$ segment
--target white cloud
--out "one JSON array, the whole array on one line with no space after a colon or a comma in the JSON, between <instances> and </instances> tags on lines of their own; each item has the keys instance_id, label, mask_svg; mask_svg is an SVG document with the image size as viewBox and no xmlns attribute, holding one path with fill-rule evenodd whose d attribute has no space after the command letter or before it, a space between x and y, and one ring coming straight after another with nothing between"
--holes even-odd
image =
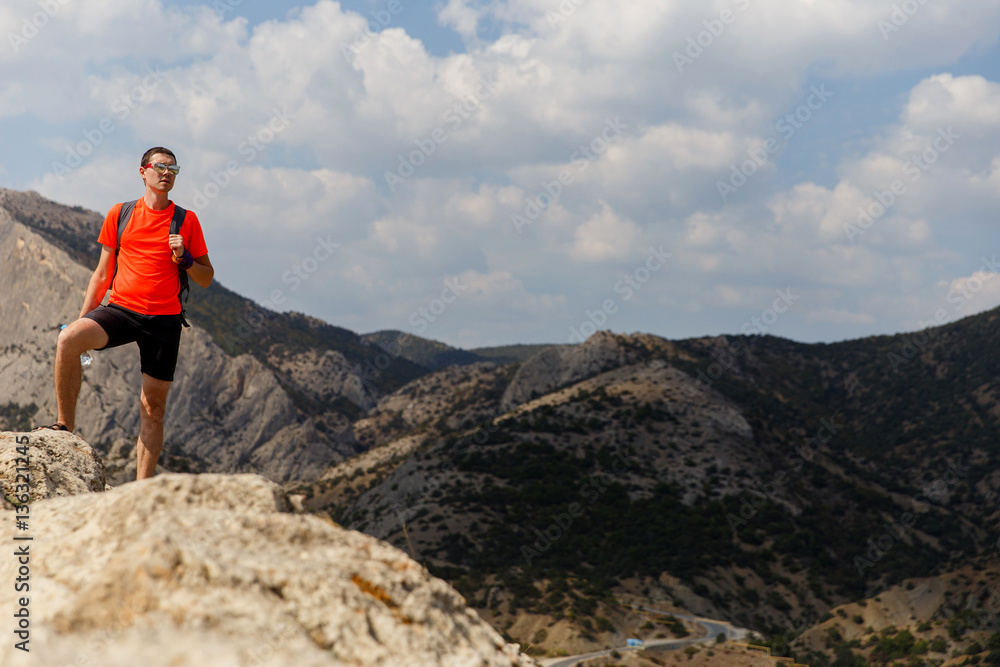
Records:
<instances>
[{"instance_id":1,"label":"white cloud","mask_svg":"<svg viewBox=\"0 0 1000 667\"><path fill-rule=\"evenodd\" d=\"M963 76L955 77L949 72L929 77L912 90L908 102L903 112L903 119L908 126L920 129L931 130L950 125L966 128L970 131L974 128L986 128L995 131L997 118L1000 114L1000 86L980 76Z\"/></svg>"},{"instance_id":2,"label":"white cloud","mask_svg":"<svg viewBox=\"0 0 1000 667\"><path fill-rule=\"evenodd\" d=\"M0 48L0 129L13 118L31 117L44 129L25 147L64 159L107 117L115 124L75 170L61 178L38 166L24 181L54 199L106 211L116 201L135 196L138 153L155 142L176 148L184 166L175 197L188 206L233 163L240 171L205 208L203 216L221 281L259 298L323 233L343 244L342 253L294 295L295 307L364 329L403 328L410 313L434 294L444 276L466 276L475 289L426 333L446 337L532 334L564 330L590 302L582 295L604 292L651 243L675 251L670 276L646 287L643 304L696 300L701 313L753 302L794 281L817 305L781 320L806 338L893 327L934 302L931 287L962 272L954 264L980 251L1000 203L1000 84L977 75L935 74L915 83L905 100L878 99L898 109L898 119L881 128L854 127L843 117L863 101L850 98L853 81L890 71L902 77L916 68L947 68L959 56L992 43L1000 32L1000 2L925 4L885 39L877 26L893 9L858 0L841 3L730 0L708 5L670 0L569 4L571 11L550 0L448 0L437 19L461 33L469 50L440 58L404 29L408 15L398 16L375 37L361 38L369 19L326 0L250 29L242 18L224 22L208 7L182 9L154 0L97 0L89 5L70 3L20 51ZM802 101L817 76L836 81L834 102L788 142L808 142L822 132L843 155L830 171L806 163L801 177L788 178L785 157L770 160L726 203L714 185L775 133L772 122ZM886 212L852 241L844 228L898 179L905 187ZM510 219L566 172L571 176L548 208L518 235ZM716 23L725 8L733 17L683 72L672 56ZM0 8L4 26L38 7L34 0L13 0ZM390 191L384 177L416 153L420 163ZM142 87L146 66L161 68L155 86ZM709 320L692 320L687 334L708 333ZM147 25L159 25L155 52L148 49ZM932 149L938 154L926 170L913 161ZM114 110L125 95L133 97L127 115ZM491 23L501 35L494 42L480 36ZM288 117L279 132L268 128L278 113ZM673 335L674 322L664 315L662 333ZM674 298L677 283L692 293Z\"/></svg>"},{"instance_id":3,"label":"white cloud","mask_svg":"<svg viewBox=\"0 0 1000 667\"><path fill-rule=\"evenodd\" d=\"M372 238L381 248L390 253L397 254L403 252L425 258L436 249L440 240L438 230L431 226L421 224L401 217L391 217L378 220L373 223Z\"/></svg>"},{"instance_id":4,"label":"white cloud","mask_svg":"<svg viewBox=\"0 0 1000 667\"><path fill-rule=\"evenodd\" d=\"M958 277L946 282L945 293L946 310L954 313L954 318L963 317L994 308L1000 304L1000 274L993 271L980 269L967 276Z\"/></svg>"},{"instance_id":5,"label":"white cloud","mask_svg":"<svg viewBox=\"0 0 1000 667\"><path fill-rule=\"evenodd\" d=\"M600 201L601 209L576 229L574 242L569 251L569 256L574 259L586 262L596 262L625 258L634 253L639 231L634 223L616 214L606 202Z\"/></svg>"},{"instance_id":6,"label":"white cloud","mask_svg":"<svg viewBox=\"0 0 1000 667\"><path fill-rule=\"evenodd\" d=\"M467 40L474 40L477 36L477 28L481 13L471 6L470 0L448 0L447 4L441 9L438 15L441 24L452 28Z\"/></svg>"}]
</instances>

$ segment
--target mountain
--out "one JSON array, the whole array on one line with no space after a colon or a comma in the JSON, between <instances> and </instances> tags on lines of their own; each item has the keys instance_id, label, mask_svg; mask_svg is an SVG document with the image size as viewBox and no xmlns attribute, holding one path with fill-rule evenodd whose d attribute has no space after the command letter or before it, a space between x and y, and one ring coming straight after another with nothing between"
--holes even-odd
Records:
<instances>
[{"instance_id":1,"label":"mountain","mask_svg":"<svg viewBox=\"0 0 1000 667\"><path fill-rule=\"evenodd\" d=\"M836 606L867 597L904 580L952 570L988 551L1000 536L996 495L1000 485L997 384L1000 356L990 351L1000 314L995 310L920 333L813 346L771 337L726 337L673 341L647 335L596 334L579 347L545 349L519 366L482 366L479 380L455 374L433 374L381 400L375 411L382 443L301 488L309 506L406 549L455 584L488 620L526 643L542 628L571 651L597 648L615 633L620 603L651 601L752 627L773 637L810 626ZM541 650L558 647L541 640Z\"/></svg>"},{"instance_id":2,"label":"mountain","mask_svg":"<svg viewBox=\"0 0 1000 667\"><path fill-rule=\"evenodd\" d=\"M994 557L978 560L958 570L923 578L908 579L881 592L876 596L841 605L829 611L818 624L809 628L794 640L795 649L817 656L829 651L842 664L852 664L860 658L867 664L886 664L895 661L912 663L930 660L932 664L1000 664L1000 626L997 622L997 613L1000 609L1000 560Z\"/></svg>"},{"instance_id":3,"label":"mountain","mask_svg":"<svg viewBox=\"0 0 1000 667\"><path fill-rule=\"evenodd\" d=\"M468 365L486 361L501 364L521 363L538 353L550 348L562 346L550 344L523 344L477 348L470 350L465 350L396 330L385 330L363 335L363 339L386 350L392 350L397 355L432 371L436 371L452 365ZM399 345L402 340L406 345Z\"/></svg>"},{"instance_id":4,"label":"mountain","mask_svg":"<svg viewBox=\"0 0 1000 667\"><path fill-rule=\"evenodd\" d=\"M517 344L513 345L476 348L469 351L481 359L501 364L521 363L538 353L550 348L561 346L556 344Z\"/></svg>"},{"instance_id":5,"label":"mountain","mask_svg":"<svg viewBox=\"0 0 1000 667\"><path fill-rule=\"evenodd\" d=\"M434 371L453 365L463 365L481 362L483 358L475 354L449 345L396 330L384 330L363 335L363 339L388 351L392 351L401 358L406 359L429 370Z\"/></svg>"},{"instance_id":6,"label":"mountain","mask_svg":"<svg viewBox=\"0 0 1000 667\"><path fill-rule=\"evenodd\" d=\"M808 629L831 621L826 617L914 581L990 566L1000 532L1000 354L995 348L1000 311L994 310L919 332L826 344L804 344L769 336L722 336L673 341L647 334L596 333L583 344L464 351L394 331L360 336L300 314L274 314L221 287L192 291L192 330L185 333L184 362L168 413L168 471L258 472L303 496L308 510L392 543L453 584L482 617L537 654L598 649L634 632L654 636L664 629L632 622L630 604L704 615L750 628L816 664L850 664L840 642L809 640ZM10 289L0 305L0 418L11 424L35 423L51 412L51 357L57 323L74 316L88 272L86 236L100 217L9 190L0 194L0 270ZM85 433L118 476L134 441L136 355L100 354L87 375ZM947 624L959 612L944 604L935 619Z\"/></svg>"}]
</instances>

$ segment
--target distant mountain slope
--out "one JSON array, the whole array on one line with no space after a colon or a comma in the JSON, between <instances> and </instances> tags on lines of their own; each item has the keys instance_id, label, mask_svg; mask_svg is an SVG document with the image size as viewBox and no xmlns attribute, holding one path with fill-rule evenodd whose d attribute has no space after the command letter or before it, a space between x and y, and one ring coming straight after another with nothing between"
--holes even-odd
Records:
<instances>
[{"instance_id":1,"label":"distant mountain slope","mask_svg":"<svg viewBox=\"0 0 1000 667\"><path fill-rule=\"evenodd\" d=\"M250 353L269 366L274 366L280 358L301 354L310 350L332 350L342 355L346 362L357 368L357 375L364 378L364 383L377 389L378 395L396 390L408 382L428 373L428 369L402 356L392 358L389 364L379 358L385 356L382 349L355 333L301 313L274 313L216 283L206 290L192 289L187 309L192 319L208 331L224 350L231 355Z\"/></svg>"},{"instance_id":2,"label":"distant mountain slope","mask_svg":"<svg viewBox=\"0 0 1000 667\"><path fill-rule=\"evenodd\" d=\"M610 614L615 595L653 589L664 576L677 579L669 598L691 610L772 632L818 617L832 606L869 595L903 579L958 566L996 542L1000 520L995 500L1000 489L999 404L993 379L1000 375L1000 356L989 351L1000 313L993 311L915 336L880 337L831 345L807 345L770 337L729 337L668 341L653 336L597 334L579 348L547 349L521 364L484 420L460 425L441 417L420 427L422 443L367 474L364 484L324 507L352 526L407 547L452 581L499 625L527 614L580 619ZM409 434L403 423L383 441ZM392 405L386 401L383 418L391 424Z\"/></svg>"},{"instance_id":3,"label":"distant mountain slope","mask_svg":"<svg viewBox=\"0 0 1000 667\"><path fill-rule=\"evenodd\" d=\"M0 188L0 208L6 211L12 219L37 231L84 266L95 267L102 247L96 242L105 216L78 206L65 206L46 199L35 191L21 192Z\"/></svg>"},{"instance_id":4,"label":"distant mountain slope","mask_svg":"<svg viewBox=\"0 0 1000 667\"><path fill-rule=\"evenodd\" d=\"M399 345L399 355L429 370L436 371L451 365L467 365L487 361L499 364L521 363L541 351L555 347L570 347L550 344L519 344L504 346L486 347L469 350L459 349L437 341L431 340L396 330L385 330L362 335L363 339L387 349L395 350L400 341L404 341L405 345Z\"/></svg>"},{"instance_id":5,"label":"distant mountain slope","mask_svg":"<svg viewBox=\"0 0 1000 667\"><path fill-rule=\"evenodd\" d=\"M993 555L957 569L926 578L908 579L874 596L836 607L792 642L789 648L799 656L804 656L814 664L822 664L824 659L841 664L855 664L859 657L867 664L884 664L897 660L912 664L925 658L939 665L950 656L959 656L958 660L949 664L1000 664L1000 628L996 616L1000 606L1000 561Z\"/></svg>"},{"instance_id":6,"label":"distant mountain slope","mask_svg":"<svg viewBox=\"0 0 1000 667\"><path fill-rule=\"evenodd\" d=\"M486 359L474 353L452 347L446 344L396 330L384 330L362 335L362 339L381 347L428 370L436 371L451 365L465 365L481 362Z\"/></svg>"},{"instance_id":7,"label":"distant mountain slope","mask_svg":"<svg viewBox=\"0 0 1000 667\"><path fill-rule=\"evenodd\" d=\"M553 347L562 347L555 344L517 344L513 345L476 348L469 351L485 360L500 364L515 363L521 363L538 353Z\"/></svg>"}]
</instances>

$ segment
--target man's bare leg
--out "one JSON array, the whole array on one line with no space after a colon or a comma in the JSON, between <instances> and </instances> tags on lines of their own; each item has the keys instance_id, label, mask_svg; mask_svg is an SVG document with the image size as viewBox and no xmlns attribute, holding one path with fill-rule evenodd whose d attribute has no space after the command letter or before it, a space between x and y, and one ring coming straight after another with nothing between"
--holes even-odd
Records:
<instances>
[{"instance_id":1,"label":"man's bare leg","mask_svg":"<svg viewBox=\"0 0 1000 667\"><path fill-rule=\"evenodd\" d=\"M102 348L108 343L109 337L102 327L95 321L82 318L65 327L58 337L55 365L55 378L57 409L57 423L63 424L70 432L74 429L77 402L82 382L82 369L80 361L80 355L89 350Z\"/></svg>"},{"instance_id":2,"label":"man's bare leg","mask_svg":"<svg viewBox=\"0 0 1000 667\"><path fill-rule=\"evenodd\" d=\"M156 466L161 452L163 440L163 422L165 413L167 398L171 383L153 378L147 374L143 374L142 379L140 434L137 443L137 481L153 477Z\"/></svg>"}]
</instances>

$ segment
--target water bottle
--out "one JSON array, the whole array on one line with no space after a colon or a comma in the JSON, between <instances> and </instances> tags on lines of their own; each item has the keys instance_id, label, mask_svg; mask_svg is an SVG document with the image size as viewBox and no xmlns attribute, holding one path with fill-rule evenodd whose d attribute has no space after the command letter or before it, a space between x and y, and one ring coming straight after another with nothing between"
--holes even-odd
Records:
<instances>
[{"instance_id":1,"label":"water bottle","mask_svg":"<svg viewBox=\"0 0 1000 667\"><path fill-rule=\"evenodd\" d=\"M93 358L89 353L89 351L85 351L80 358L82 367L88 367L92 364ZM67 325L65 324L60 326L60 330L65 329Z\"/></svg>"}]
</instances>

